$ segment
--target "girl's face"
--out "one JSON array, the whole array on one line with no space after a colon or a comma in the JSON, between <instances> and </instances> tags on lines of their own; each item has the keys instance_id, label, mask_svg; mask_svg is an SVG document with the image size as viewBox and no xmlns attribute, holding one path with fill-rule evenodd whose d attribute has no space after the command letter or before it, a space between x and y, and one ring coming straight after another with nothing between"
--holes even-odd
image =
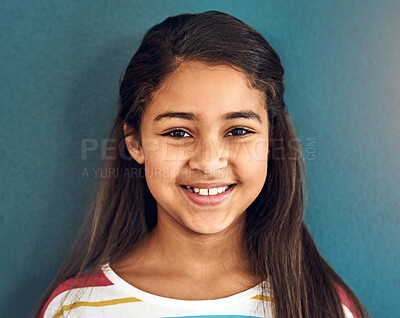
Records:
<instances>
[{"instance_id":1,"label":"girl's face","mask_svg":"<svg viewBox=\"0 0 400 318\"><path fill-rule=\"evenodd\" d=\"M141 145L127 139L128 149L133 158L140 164L144 163L147 184L157 202L158 212L158 227L162 221L196 233L208 234L219 233L229 228L256 198L260 192L266 179L268 155L268 118L264 99L261 93L252 87L244 74L227 66L213 66L200 62L186 62L167 78L164 84L156 93L143 114L141 129Z\"/></svg>"}]
</instances>

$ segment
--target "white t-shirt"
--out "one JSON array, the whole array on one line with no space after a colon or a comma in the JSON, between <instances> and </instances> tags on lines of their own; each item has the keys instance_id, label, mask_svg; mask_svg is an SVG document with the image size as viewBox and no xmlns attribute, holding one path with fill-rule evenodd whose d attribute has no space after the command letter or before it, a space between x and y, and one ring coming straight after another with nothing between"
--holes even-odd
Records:
<instances>
[{"instance_id":1,"label":"white t-shirt","mask_svg":"<svg viewBox=\"0 0 400 318\"><path fill-rule=\"evenodd\" d=\"M159 318L163 317L222 318L233 318L272 317L271 303L273 299L267 295L262 295L261 290L262 283L252 288L234 295L223 298L210 300L181 300L158 296L141 290L126 282L112 270L109 264L105 264L102 268L94 272L88 281L86 274L73 280L68 280L59 286L52 294L43 309L40 318L66 317L105 318L111 317L126 318ZM346 318L354 318L347 307L343 306L346 314Z\"/></svg>"}]
</instances>

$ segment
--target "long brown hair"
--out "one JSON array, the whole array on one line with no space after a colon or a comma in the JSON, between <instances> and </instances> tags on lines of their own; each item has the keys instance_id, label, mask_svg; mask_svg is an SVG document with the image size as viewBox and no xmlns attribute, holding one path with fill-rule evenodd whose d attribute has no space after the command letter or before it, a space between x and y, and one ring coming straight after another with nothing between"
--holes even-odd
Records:
<instances>
[{"instance_id":1,"label":"long brown hair","mask_svg":"<svg viewBox=\"0 0 400 318\"><path fill-rule=\"evenodd\" d=\"M262 281L267 280L274 299L273 306L274 316L278 318L297 317L344 317L340 298L337 291L338 286L346 293L358 317L370 317L356 296L318 252L308 229L303 220L307 196L304 158L284 100L283 68L279 57L262 35L238 19L228 14L216 11L210 11L199 14L184 14L171 17L154 26L147 32L127 68L120 86L120 109L110 136L118 145L103 166L106 171L117 171L114 175L102 178L99 182L90 212L69 255L45 294L36 314L37 315L55 288L67 279L98 268L104 264L120 258L144 241L157 222L156 202L148 190L144 176L144 168L131 158L126 147L123 126L125 122L135 132L140 132L142 114L153 95L169 74L186 61L200 61L216 65L228 65L246 73L254 86L265 95L269 121L270 153L266 182L260 194L247 210L244 236L242 242L253 272Z\"/></svg>"}]
</instances>

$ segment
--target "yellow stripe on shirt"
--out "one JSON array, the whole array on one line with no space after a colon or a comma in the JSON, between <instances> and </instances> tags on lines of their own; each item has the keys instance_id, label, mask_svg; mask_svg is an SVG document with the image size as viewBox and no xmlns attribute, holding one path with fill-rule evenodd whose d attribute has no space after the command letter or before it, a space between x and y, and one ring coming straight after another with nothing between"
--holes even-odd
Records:
<instances>
[{"instance_id":1,"label":"yellow stripe on shirt","mask_svg":"<svg viewBox=\"0 0 400 318\"><path fill-rule=\"evenodd\" d=\"M257 295L251 298L252 299L266 301L270 302L274 302L274 298L269 296L261 295Z\"/></svg>"},{"instance_id":2,"label":"yellow stripe on shirt","mask_svg":"<svg viewBox=\"0 0 400 318\"><path fill-rule=\"evenodd\" d=\"M78 307L101 307L114 305L119 304L136 302L140 302L143 301L134 297L128 297L126 298L115 299L102 301L92 302L87 302L81 301L77 302L67 305L62 306L62 308L55 314L54 318L58 318L62 316L64 312L70 310L74 309Z\"/></svg>"}]
</instances>

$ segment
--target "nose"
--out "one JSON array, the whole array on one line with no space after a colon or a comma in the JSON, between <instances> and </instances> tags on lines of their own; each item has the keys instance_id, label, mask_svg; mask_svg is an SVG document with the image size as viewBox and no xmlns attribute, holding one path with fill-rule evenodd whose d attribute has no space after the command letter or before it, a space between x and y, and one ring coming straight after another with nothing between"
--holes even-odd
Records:
<instances>
[{"instance_id":1,"label":"nose","mask_svg":"<svg viewBox=\"0 0 400 318\"><path fill-rule=\"evenodd\" d=\"M222 142L217 141L211 138L202 140L197 146L195 150L189 160L189 167L195 170L199 170L207 175L212 175L224 168L227 167L228 162L226 144Z\"/></svg>"}]
</instances>

